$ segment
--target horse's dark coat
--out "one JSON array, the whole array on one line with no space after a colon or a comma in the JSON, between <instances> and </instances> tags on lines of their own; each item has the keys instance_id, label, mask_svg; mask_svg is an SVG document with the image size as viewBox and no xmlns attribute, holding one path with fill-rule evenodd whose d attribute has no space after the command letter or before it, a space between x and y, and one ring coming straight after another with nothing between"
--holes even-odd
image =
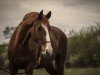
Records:
<instances>
[{"instance_id":1,"label":"horse's dark coat","mask_svg":"<svg viewBox=\"0 0 100 75\"><path fill-rule=\"evenodd\" d=\"M47 26L49 31L51 42L51 44L53 48L53 55L51 56L47 55L49 56L49 59L46 55L47 60L46 60L47 62L46 63L42 62L42 59L40 65L39 64L37 68L42 67L44 67L49 74L50 72L50 75L64 75L64 61L66 56L67 48L67 39L65 35L61 30L56 27L52 26L49 25L48 19L50 18L51 14L51 13L50 11L47 15L43 15L43 11L39 12L41 13L35 12L33 12L26 14L22 21L19 25L15 30L10 40L10 41L9 45L8 50L9 66L10 72L11 75L16 75L18 70L19 69L21 68L25 70L26 71L30 68L29 66L32 62L33 64L34 65L37 61L38 57L41 56L41 42L46 41L45 36L46 35L44 30L40 29L39 28L41 23L45 23ZM34 71L31 71L25 74L29 75L32 75L32 72ZM55 61L55 69L52 63L54 59ZM42 31L40 32L38 34L38 31ZM27 37L25 40L26 35ZM44 58L43 60L45 60ZM42 17L41 15L42 14ZM51 59L53 60L50 60Z\"/></svg>"}]
</instances>

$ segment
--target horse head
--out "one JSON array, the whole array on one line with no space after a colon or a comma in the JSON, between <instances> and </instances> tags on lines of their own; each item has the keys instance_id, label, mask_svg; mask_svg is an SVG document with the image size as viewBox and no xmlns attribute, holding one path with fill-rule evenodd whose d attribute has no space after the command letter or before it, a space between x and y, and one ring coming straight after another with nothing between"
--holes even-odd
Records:
<instances>
[{"instance_id":1,"label":"horse head","mask_svg":"<svg viewBox=\"0 0 100 75\"><path fill-rule=\"evenodd\" d=\"M51 28L48 20L51 16L51 11L48 12L47 15L44 15L43 13L43 9L40 13L36 14L36 16L35 17L30 19L29 15L28 17L27 15L27 19L23 18L26 20L29 19L28 23L29 21L28 25L29 24L30 27L28 31L29 37L29 45L28 45L30 50L31 50L35 51L32 53L34 53L34 57L36 58L44 56L44 57L49 56L51 56L53 53L53 48L51 42L50 34Z\"/></svg>"}]
</instances>

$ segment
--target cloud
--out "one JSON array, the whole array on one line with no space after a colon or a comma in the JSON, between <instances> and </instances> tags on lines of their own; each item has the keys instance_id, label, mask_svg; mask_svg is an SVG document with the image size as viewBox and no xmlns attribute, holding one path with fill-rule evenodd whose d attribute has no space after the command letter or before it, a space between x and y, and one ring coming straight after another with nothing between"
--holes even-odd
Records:
<instances>
[{"instance_id":1,"label":"cloud","mask_svg":"<svg viewBox=\"0 0 100 75\"><path fill-rule=\"evenodd\" d=\"M0 35L4 34L2 32L5 26L9 25L12 26L17 26L20 22L25 14L29 12L35 11L40 12L38 11L44 10L45 15L48 11L52 11L52 16L50 20L50 24L58 27L62 29L67 30L67 32L72 29L78 30L83 27L86 26L93 24L93 21L100 21L100 9L99 11L100 5L100 0L10 0L4 1L6 0L0 0ZM0 37L0 40L4 38L2 37L4 36Z\"/></svg>"}]
</instances>

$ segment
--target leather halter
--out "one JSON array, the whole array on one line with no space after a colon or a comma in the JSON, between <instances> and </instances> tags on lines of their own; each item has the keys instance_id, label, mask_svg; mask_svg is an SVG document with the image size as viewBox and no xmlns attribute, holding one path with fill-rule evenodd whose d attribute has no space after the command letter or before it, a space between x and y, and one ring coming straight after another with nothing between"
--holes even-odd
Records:
<instances>
[{"instance_id":1,"label":"leather halter","mask_svg":"<svg viewBox=\"0 0 100 75\"><path fill-rule=\"evenodd\" d=\"M38 43L39 40L41 41L40 44L43 44L51 42L52 41L42 41L41 39L36 39L38 40L32 40L37 43Z\"/></svg>"}]
</instances>

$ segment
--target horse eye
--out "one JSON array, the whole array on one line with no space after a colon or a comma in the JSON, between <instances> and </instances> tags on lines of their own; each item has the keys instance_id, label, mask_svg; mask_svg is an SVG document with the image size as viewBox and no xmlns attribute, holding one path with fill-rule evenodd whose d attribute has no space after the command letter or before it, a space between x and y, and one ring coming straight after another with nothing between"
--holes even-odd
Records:
<instances>
[{"instance_id":1,"label":"horse eye","mask_svg":"<svg viewBox=\"0 0 100 75\"><path fill-rule=\"evenodd\" d=\"M42 31L42 27L38 27L38 31Z\"/></svg>"}]
</instances>

